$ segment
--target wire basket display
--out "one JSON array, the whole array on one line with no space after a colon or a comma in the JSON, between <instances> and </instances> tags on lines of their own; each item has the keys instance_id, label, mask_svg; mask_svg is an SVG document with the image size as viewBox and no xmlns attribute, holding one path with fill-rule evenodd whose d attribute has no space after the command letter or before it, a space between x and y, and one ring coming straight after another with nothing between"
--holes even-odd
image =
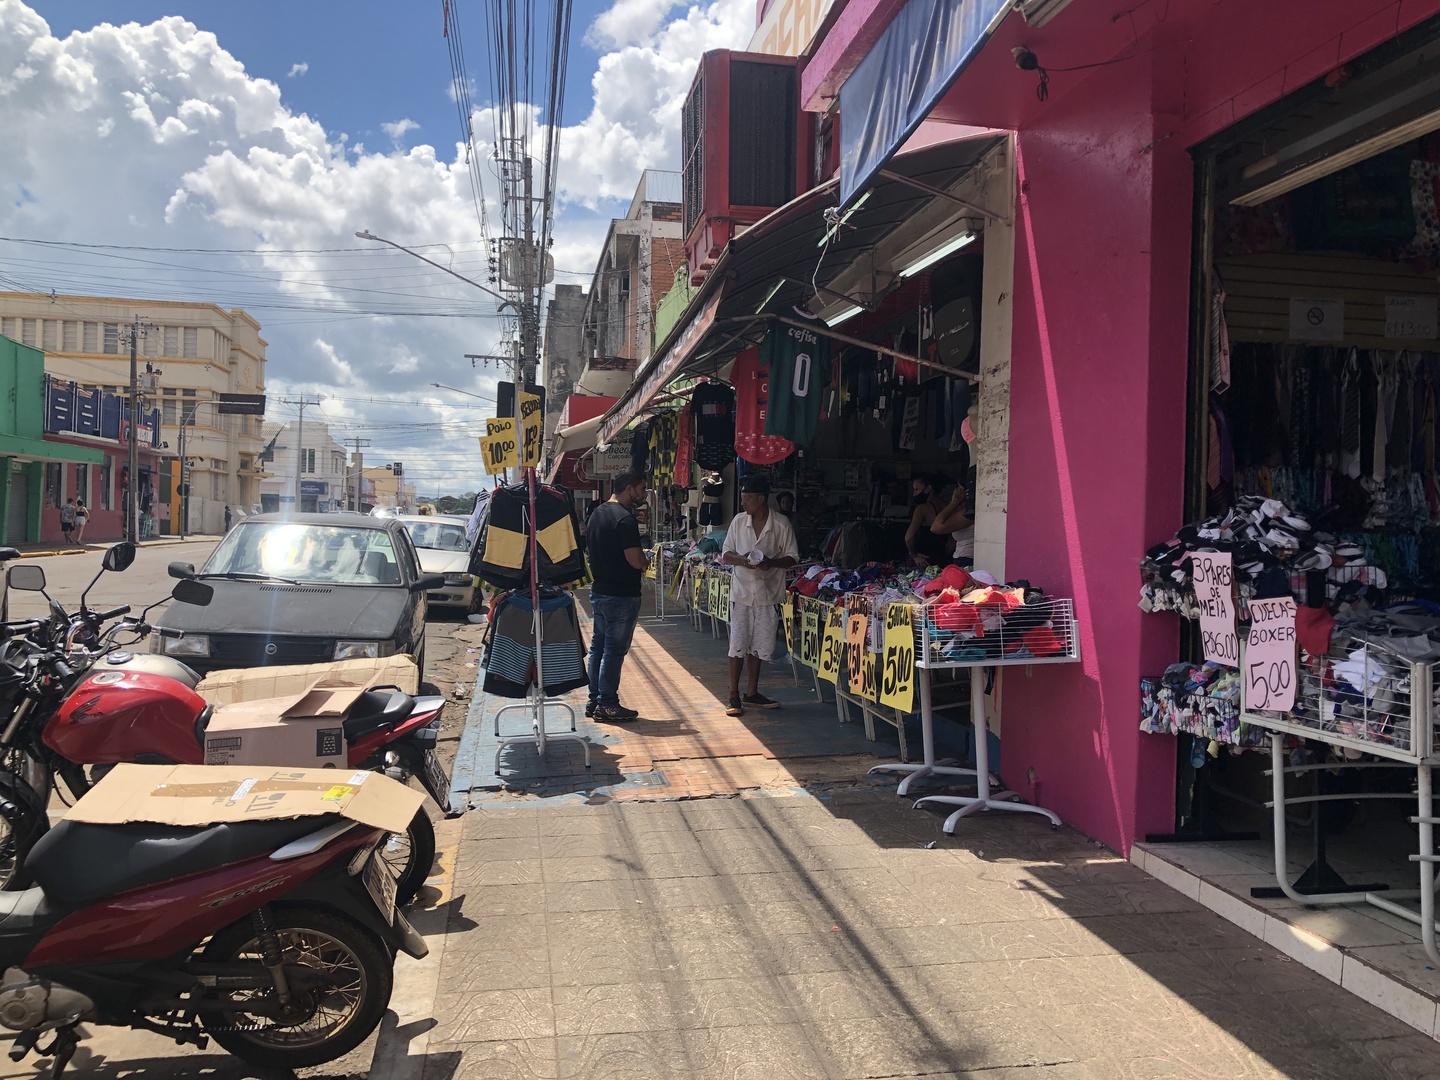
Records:
<instances>
[{"instance_id":1,"label":"wire basket display","mask_svg":"<svg viewBox=\"0 0 1440 1080\"><path fill-rule=\"evenodd\" d=\"M1308 658L1299 666L1294 708L1288 713L1244 711L1240 722L1320 740L1335 746L1409 762L1419 762L1440 753L1440 745L1433 721L1433 665L1413 661L1375 642L1352 642L1334 645L1328 655ZM1240 669L1244 670L1244 651Z\"/></svg>"},{"instance_id":2,"label":"wire basket display","mask_svg":"<svg viewBox=\"0 0 1440 1080\"><path fill-rule=\"evenodd\" d=\"M951 668L1015 664L1071 663L1079 659L1079 642L1072 599L1039 597L1011 607L1000 601L976 604L935 599L915 609L916 664L933 670Z\"/></svg>"}]
</instances>

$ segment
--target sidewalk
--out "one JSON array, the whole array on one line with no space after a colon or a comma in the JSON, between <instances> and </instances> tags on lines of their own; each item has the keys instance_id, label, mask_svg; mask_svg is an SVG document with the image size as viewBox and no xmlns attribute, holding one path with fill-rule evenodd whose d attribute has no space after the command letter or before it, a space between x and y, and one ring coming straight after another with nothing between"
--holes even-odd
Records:
<instances>
[{"instance_id":1,"label":"sidewalk","mask_svg":"<svg viewBox=\"0 0 1440 1080\"><path fill-rule=\"evenodd\" d=\"M9 545L20 551L22 558L35 558L66 555L78 555L93 551L100 551L122 541L114 540L88 542L82 545L67 544L60 542ZM167 536L138 541L137 547L158 547L205 542L218 542L219 536L191 534L184 538Z\"/></svg>"},{"instance_id":2,"label":"sidewalk","mask_svg":"<svg viewBox=\"0 0 1440 1080\"><path fill-rule=\"evenodd\" d=\"M463 817L449 895L425 915L437 966L381 1042L387 1080L509 1078L966 1077L1077 1080L1165 1077L1440 1078L1440 1045L1071 829L1026 816L981 815L946 838L939 813L917 811L894 795L895 777L867 778L869 765L894 758L893 728L873 744L816 699L807 672L796 688L787 667L767 666L764 690L786 703L778 712L723 716L724 644L680 621L640 623L621 695L647 718L633 725L580 725L597 743L592 770L559 744L542 763L527 746L502 754L503 791L494 775L493 707L476 689L456 781L474 809Z\"/></svg>"}]
</instances>

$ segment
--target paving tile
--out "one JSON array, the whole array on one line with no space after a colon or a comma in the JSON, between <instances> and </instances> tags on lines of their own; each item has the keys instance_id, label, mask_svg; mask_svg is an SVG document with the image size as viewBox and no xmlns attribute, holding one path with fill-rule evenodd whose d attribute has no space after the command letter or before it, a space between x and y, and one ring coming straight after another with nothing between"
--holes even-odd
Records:
<instances>
[{"instance_id":1,"label":"paving tile","mask_svg":"<svg viewBox=\"0 0 1440 1080\"><path fill-rule=\"evenodd\" d=\"M639 868L622 855L558 858L546 858L543 862L544 882L548 885L556 883L574 883L628 880Z\"/></svg>"},{"instance_id":2,"label":"paving tile","mask_svg":"<svg viewBox=\"0 0 1440 1080\"><path fill-rule=\"evenodd\" d=\"M551 981L549 948L527 943L498 949L472 950L454 950L447 948L441 960L440 984L447 992L470 993L548 987Z\"/></svg>"},{"instance_id":3,"label":"paving tile","mask_svg":"<svg viewBox=\"0 0 1440 1080\"><path fill-rule=\"evenodd\" d=\"M528 884L516 884L456 887L457 903L452 915L452 921L461 915L476 919L494 917L532 914L544 909L545 888L538 883Z\"/></svg>"},{"instance_id":4,"label":"paving tile","mask_svg":"<svg viewBox=\"0 0 1440 1080\"><path fill-rule=\"evenodd\" d=\"M555 1039L542 1038L526 1040L505 1040L462 1043L429 1043L421 1080L490 1080L501 1077L517 1080L556 1080L560 1074Z\"/></svg>"},{"instance_id":5,"label":"paving tile","mask_svg":"<svg viewBox=\"0 0 1440 1080\"><path fill-rule=\"evenodd\" d=\"M1032 1010L1000 1010L989 1013L968 1013L962 1026L942 1018L910 1017L863 1018L805 1025L807 1029L823 1048L829 1074L835 1077L914 1076L994 1069L1009 1066L1035 1066L1077 1060L1062 1038Z\"/></svg>"},{"instance_id":6,"label":"paving tile","mask_svg":"<svg viewBox=\"0 0 1440 1080\"><path fill-rule=\"evenodd\" d=\"M555 988L556 1031L560 1036L586 1036L632 1032L759 1025L781 1023L791 1018L790 1010L778 988L754 979L716 979L711 980L634 982L621 985L568 986Z\"/></svg>"},{"instance_id":7,"label":"paving tile","mask_svg":"<svg viewBox=\"0 0 1440 1080\"><path fill-rule=\"evenodd\" d=\"M548 1039L556 1034L555 1010L551 1002L551 989L547 985L539 987L521 987L487 991L441 992L434 1003L436 1026L430 1035L433 1041L464 1043L480 1041Z\"/></svg>"},{"instance_id":8,"label":"paving tile","mask_svg":"<svg viewBox=\"0 0 1440 1080\"><path fill-rule=\"evenodd\" d=\"M527 835L496 837L482 834L479 838L463 840L457 849L457 865L464 866L493 861L514 861L539 859L542 854L538 831L533 831Z\"/></svg>"},{"instance_id":9,"label":"paving tile","mask_svg":"<svg viewBox=\"0 0 1440 1080\"><path fill-rule=\"evenodd\" d=\"M630 910L638 898L633 881L627 877L617 877L606 880L548 881L542 886L542 898L537 906L550 913L573 911L612 910L617 909Z\"/></svg>"},{"instance_id":10,"label":"paving tile","mask_svg":"<svg viewBox=\"0 0 1440 1080\"><path fill-rule=\"evenodd\" d=\"M469 890L481 887L538 884L542 881L542 864L539 857L525 860L459 861L454 876L455 888Z\"/></svg>"}]
</instances>

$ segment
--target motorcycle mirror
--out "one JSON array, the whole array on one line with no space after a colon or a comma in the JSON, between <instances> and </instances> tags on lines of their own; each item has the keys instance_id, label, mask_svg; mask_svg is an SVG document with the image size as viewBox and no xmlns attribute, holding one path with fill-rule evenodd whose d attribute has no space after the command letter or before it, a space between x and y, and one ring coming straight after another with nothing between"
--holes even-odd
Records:
<instances>
[{"instance_id":1,"label":"motorcycle mirror","mask_svg":"<svg viewBox=\"0 0 1440 1080\"><path fill-rule=\"evenodd\" d=\"M26 564L13 567L8 570L7 576L9 587L21 591L45 592L46 584L46 577L43 569L39 566Z\"/></svg>"},{"instance_id":2,"label":"motorcycle mirror","mask_svg":"<svg viewBox=\"0 0 1440 1080\"><path fill-rule=\"evenodd\" d=\"M193 564L179 561L173 561L169 563L167 572L170 577L183 580L195 577L195 568Z\"/></svg>"},{"instance_id":3,"label":"motorcycle mirror","mask_svg":"<svg viewBox=\"0 0 1440 1080\"><path fill-rule=\"evenodd\" d=\"M136 545L127 540L113 546L106 551L102 560L102 565L105 570L112 572L121 572L127 569L133 563L136 556Z\"/></svg>"},{"instance_id":4,"label":"motorcycle mirror","mask_svg":"<svg viewBox=\"0 0 1440 1080\"><path fill-rule=\"evenodd\" d=\"M21 557L21 553L17 548L10 546L0 546L0 563L17 559Z\"/></svg>"},{"instance_id":5,"label":"motorcycle mirror","mask_svg":"<svg viewBox=\"0 0 1440 1080\"><path fill-rule=\"evenodd\" d=\"M204 582L192 579L183 579L178 581L171 594L172 598L179 602L191 605L204 607L209 605L213 598L214 590L212 586Z\"/></svg>"}]
</instances>

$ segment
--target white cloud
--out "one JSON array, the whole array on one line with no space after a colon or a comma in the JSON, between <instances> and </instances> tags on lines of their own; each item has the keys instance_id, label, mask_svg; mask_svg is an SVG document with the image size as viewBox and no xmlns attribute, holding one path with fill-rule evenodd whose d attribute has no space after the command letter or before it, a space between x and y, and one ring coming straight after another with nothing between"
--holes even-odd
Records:
<instances>
[{"instance_id":1,"label":"white cloud","mask_svg":"<svg viewBox=\"0 0 1440 1080\"><path fill-rule=\"evenodd\" d=\"M159 255L128 264L90 255L60 266L58 253L33 262L34 251L0 243L0 287L206 300L253 311L269 344L267 379L274 393L325 393L326 414L375 441L378 455L428 461L433 480L472 486L462 462L476 414L433 397L431 381L489 394L496 372L472 370L463 353L496 351L501 328L492 303L472 288L377 245L353 257L284 255L283 250L364 247L352 235L363 228L406 245L451 244L426 253L473 278L486 274L462 147L394 146L373 152L286 106L277 82L251 76L214 35L175 15L148 24L103 25L59 39L23 0L0 0L0 146L0 229L4 235L152 247L265 249L267 259L204 260L204 274ZM724 0L689 8L618 0L592 24L588 37L611 48L598 61L587 118L562 132L561 198L554 253L561 270L592 269L614 199L629 199L642 168L677 165L679 110L702 50L745 44L753 22L754 0ZM359 317L314 310L319 307L419 311L440 317ZM403 118L382 127L395 144L416 125ZM421 432L420 424L450 423L459 430ZM303 76L309 64L296 63L287 77ZM475 130L493 130L482 114ZM562 283L586 279L562 273Z\"/></svg>"},{"instance_id":2,"label":"white cloud","mask_svg":"<svg viewBox=\"0 0 1440 1080\"><path fill-rule=\"evenodd\" d=\"M308 72L309 68L308 62L299 62L292 65L287 76L289 78L294 78L298 76L303 76Z\"/></svg>"},{"instance_id":3,"label":"white cloud","mask_svg":"<svg viewBox=\"0 0 1440 1080\"><path fill-rule=\"evenodd\" d=\"M408 118L404 118L394 122L382 123L381 128L397 145L408 131L419 129L420 125L416 122Z\"/></svg>"}]
</instances>

